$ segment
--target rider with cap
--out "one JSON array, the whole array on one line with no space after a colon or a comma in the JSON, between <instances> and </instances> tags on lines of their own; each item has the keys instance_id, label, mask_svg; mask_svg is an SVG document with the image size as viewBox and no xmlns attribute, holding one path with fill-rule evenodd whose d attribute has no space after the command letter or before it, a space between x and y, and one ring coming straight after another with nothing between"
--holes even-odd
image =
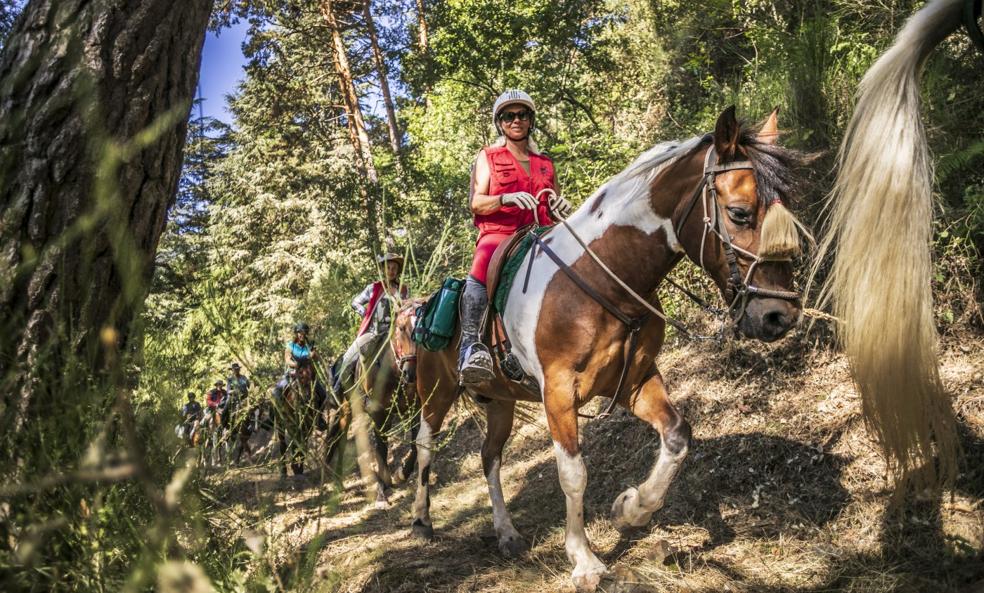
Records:
<instances>
[{"instance_id":1,"label":"rider with cap","mask_svg":"<svg viewBox=\"0 0 984 593\"><path fill-rule=\"evenodd\" d=\"M238 402L245 401L248 394L250 384L249 379L241 374L241 368L239 364L235 362L230 365L231 374L227 379L229 396Z\"/></svg>"},{"instance_id":2,"label":"rider with cap","mask_svg":"<svg viewBox=\"0 0 984 593\"><path fill-rule=\"evenodd\" d=\"M202 415L202 407L200 403L196 401L196 396L194 392L187 392L187 401L183 406L181 410L182 423L184 428L182 437L190 439L195 422L200 420Z\"/></svg>"},{"instance_id":3,"label":"rider with cap","mask_svg":"<svg viewBox=\"0 0 984 593\"><path fill-rule=\"evenodd\" d=\"M231 374L227 379L228 388L226 397L220 406L220 410L223 414L223 423L227 428L231 422L231 415L236 414L239 407L245 401L248 394L249 384L249 380L241 374L240 365L234 362L229 367ZM226 413L231 409L231 413Z\"/></svg>"},{"instance_id":4,"label":"rider with cap","mask_svg":"<svg viewBox=\"0 0 984 593\"><path fill-rule=\"evenodd\" d=\"M353 380L354 369L359 356L373 356L389 332L393 311L397 310L402 300L409 299L410 293L408 288L401 280L404 258L391 252L376 258L385 279L368 284L351 302L352 309L363 318L356 338L344 354L333 386L336 393L341 393L342 384L347 385Z\"/></svg>"},{"instance_id":5,"label":"rider with cap","mask_svg":"<svg viewBox=\"0 0 984 593\"><path fill-rule=\"evenodd\" d=\"M310 327L306 322L298 322L293 326L294 337L285 347L284 355L285 371L284 375L274 388L273 394L276 399L280 399L296 368L302 363L316 361L319 356L314 346L308 339ZM323 384L315 377L315 385L316 407L319 411L328 396Z\"/></svg>"},{"instance_id":6,"label":"rider with cap","mask_svg":"<svg viewBox=\"0 0 984 593\"><path fill-rule=\"evenodd\" d=\"M471 268L461 299L461 339L459 361L460 380L463 385L474 385L493 379L492 357L487 347L481 343L479 335L482 317L489 303L485 284L489 264L496 247L519 229L535 222L545 226L554 223L557 214L564 218L571 212L570 204L556 193L542 190L557 190L552 160L540 152L530 135L535 129L535 104L526 92L509 89L497 98L492 109L493 123L499 136L493 144L480 150L472 169L470 193L470 206L479 234Z\"/></svg>"}]
</instances>

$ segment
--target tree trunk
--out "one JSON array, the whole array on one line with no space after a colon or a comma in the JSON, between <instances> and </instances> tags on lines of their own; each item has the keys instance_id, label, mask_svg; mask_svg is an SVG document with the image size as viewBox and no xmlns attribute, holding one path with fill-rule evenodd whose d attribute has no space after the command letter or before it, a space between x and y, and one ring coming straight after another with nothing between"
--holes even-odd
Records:
<instances>
[{"instance_id":1,"label":"tree trunk","mask_svg":"<svg viewBox=\"0 0 984 593\"><path fill-rule=\"evenodd\" d=\"M417 42L418 48L418 52L422 55L426 56L428 49L428 32L426 20L425 0L416 0L418 28L418 38Z\"/></svg>"},{"instance_id":2,"label":"tree trunk","mask_svg":"<svg viewBox=\"0 0 984 593\"><path fill-rule=\"evenodd\" d=\"M178 9L171 0L32 0L25 8L0 55L0 310L0 433L15 434L29 411L38 407L80 393L86 384L72 384L67 367L98 380L128 344L135 315L141 306L152 274L153 257L165 224L165 215L176 194L189 113L212 1L187 0Z\"/></svg>"},{"instance_id":3,"label":"tree trunk","mask_svg":"<svg viewBox=\"0 0 984 593\"><path fill-rule=\"evenodd\" d=\"M377 197L379 182L372 155L370 140L366 131L364 120L339 22L336 14L333 0L322 0L321 11L332 36L333 46L333 64L345 105L350 139L355 155L356 165L368 183L370 187L360 186L367 209L367 228L369 235L368 240L370 249L375 251L382 232L378 224L383 221Z\"/></svg>"},{"instance_id":4,"label":"tree trunk","mask_svg":"<svg viewBox=\"0 0 984 593\"><path fill-rule=\"evenodd\" d=\"M395 156L400 154L400 136L394 104L388 82L388 76L386 64L378 41L378 37L371 11L371 0L366 0L364 4L364 15L378 77L386 111L390 145Z\"/></svg>"}]
</instances>

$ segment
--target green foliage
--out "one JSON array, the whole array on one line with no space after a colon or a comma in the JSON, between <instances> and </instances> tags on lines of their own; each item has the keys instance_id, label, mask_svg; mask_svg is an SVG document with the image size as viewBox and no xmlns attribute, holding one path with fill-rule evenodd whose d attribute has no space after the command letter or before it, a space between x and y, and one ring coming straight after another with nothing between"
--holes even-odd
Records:
<instances>
[{"instance_id":1,"label":"green foliage","mask_svg":"<svg viewBox=\"0 0 984 593\"><path fill-rule=\"evenodd\" d=\"M476 238L467 204L469 169L479 149L494 140L490 110L495 97L505 88L522 87L538 101L536 141L555 161L563 193L576 205L652 143L711 131L719 112L733 102L746 119L761 118L778 105L787 145L823 153L816 177L826 179L861 76L916 6L913 1L806 0L784 3L762 1L546 0L512 3L489 0L427 1L430 44L424 54L416 43L415 1L372 3L394 86L404 143L401 155L390 155L361 13L347 5L345 34L380 176L378 195L390 225L385 237L372 237L362 192L367 182L357 172L338 83L331 68L331 39L314 0L238 3L214 17L216 28L237 18L250 19L246 76L230 102L234 125L193 118L179 193L158 252L156 272L142 318L142 341L132 354L133 410L117 394L90 388L83 373L68 363L65 376L79 376L79 392L68 399L57 393L42 426L62 428L38 434L23 459L37 477L86 467L92 459L142 462L140 478L109 482L66 481L48 489L15 492L0 502L0 535L28 543L16 552L0 548L0 575L6 590L76 589L87 590L148 589L157 562L188 558L203 566L220 591L265 590L279 588L280 575L253 557L240 541L230 546L213 524L221 512L195 473L188 477L178 509L163 507L151 496L179 478L185 463L171 429L187 390L200 394L236 360L241 363L261 393L282 374L282 348L292 321L306 319L322 352L330 359L348 347L358 321L347 306L351 297L379 275L369 246L378 243L407 256L405 279L419 296L437 288L444 277L465 275ZM946 323L979 315L980 288L965 279L981 278L984 218L982 61L965 39L956 35L928 62L924 95L932 149L939 158L939 189L945 202L936 243L940 317ZM312 576L320 539L298 561L290 585L301 589ZM816 219L815 199L827 189L821 182L807 200L804 221ZM684 299L669 291L664 304L671 314L685 313ZM688 287L701 286L702 274L692 266L679 271ZM9 20L9 2L0 2L0 39Z\"/></svg>"}]
</instances>

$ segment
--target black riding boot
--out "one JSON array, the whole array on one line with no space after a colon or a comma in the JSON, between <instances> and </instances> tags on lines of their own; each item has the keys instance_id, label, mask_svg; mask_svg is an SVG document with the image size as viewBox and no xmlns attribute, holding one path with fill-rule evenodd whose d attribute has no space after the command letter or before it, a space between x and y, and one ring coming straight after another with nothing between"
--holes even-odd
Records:
<instances>
[{"instance_id":1,"label":"black riding boot","mask_svg":"<svg viewBox=\"0 0 984 593\"><path fill-rule=\"evenodd\" d=\"M488 299L486 287L470 276L466 280L460 303L461 344L459 358L459 372L461 385L472 386L494 379L492 356L487 347L481 343L479 334L483 316L488 305Z\"/></svg>"}]
</instances>

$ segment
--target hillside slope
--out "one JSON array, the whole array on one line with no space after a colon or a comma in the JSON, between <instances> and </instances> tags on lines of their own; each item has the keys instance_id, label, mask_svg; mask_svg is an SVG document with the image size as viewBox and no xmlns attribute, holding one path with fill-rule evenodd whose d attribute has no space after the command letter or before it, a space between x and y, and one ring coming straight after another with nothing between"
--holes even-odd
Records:
<instances>
[{"instance_id":1,"label":"hillside slope","mask_svg":"<svg viewBox=\"0 0 984 593\"><path fill-rule=\"evenodd\" d=\"M812 344L801 332L772 347L747 342L671 344L660 361L672 398L694 427L694 446L662 509L647 528L625 536L612 529L607 513L617 493L645 477L658 449L657 433L623 411L604 421L582 421L582 442L590 479L585 500L589 535L597 552L613 573L603 584L605 591L798 591L981 591L984 583L984 337L977 334L947 339L942 370L960 417L965 459L955 490L942 497L909 503L901 513L886 513L890 495L884 465L863 428L857 396L849 381L844 357ZM506 497L516 527L533 543L531 552L519 560L504 559L498 552L478 453L483 433L473 405L459 405L446 447L436 455L431 513L437 538L428 544L409 537L412 491L404 486L394 489L389 510L378 510L365 504L354 477L339 494L331 483L312 478L280 484L270 468L227 471L217 484L219 497L230 501L240 521L232 537L265 536L271 581L283 589L334 592L531 592L572 590L563 544L564 506L544 417L538 408L527 408L532 421L519 425L507 447L502 476Z\"/></svg>"}]
</instances>

